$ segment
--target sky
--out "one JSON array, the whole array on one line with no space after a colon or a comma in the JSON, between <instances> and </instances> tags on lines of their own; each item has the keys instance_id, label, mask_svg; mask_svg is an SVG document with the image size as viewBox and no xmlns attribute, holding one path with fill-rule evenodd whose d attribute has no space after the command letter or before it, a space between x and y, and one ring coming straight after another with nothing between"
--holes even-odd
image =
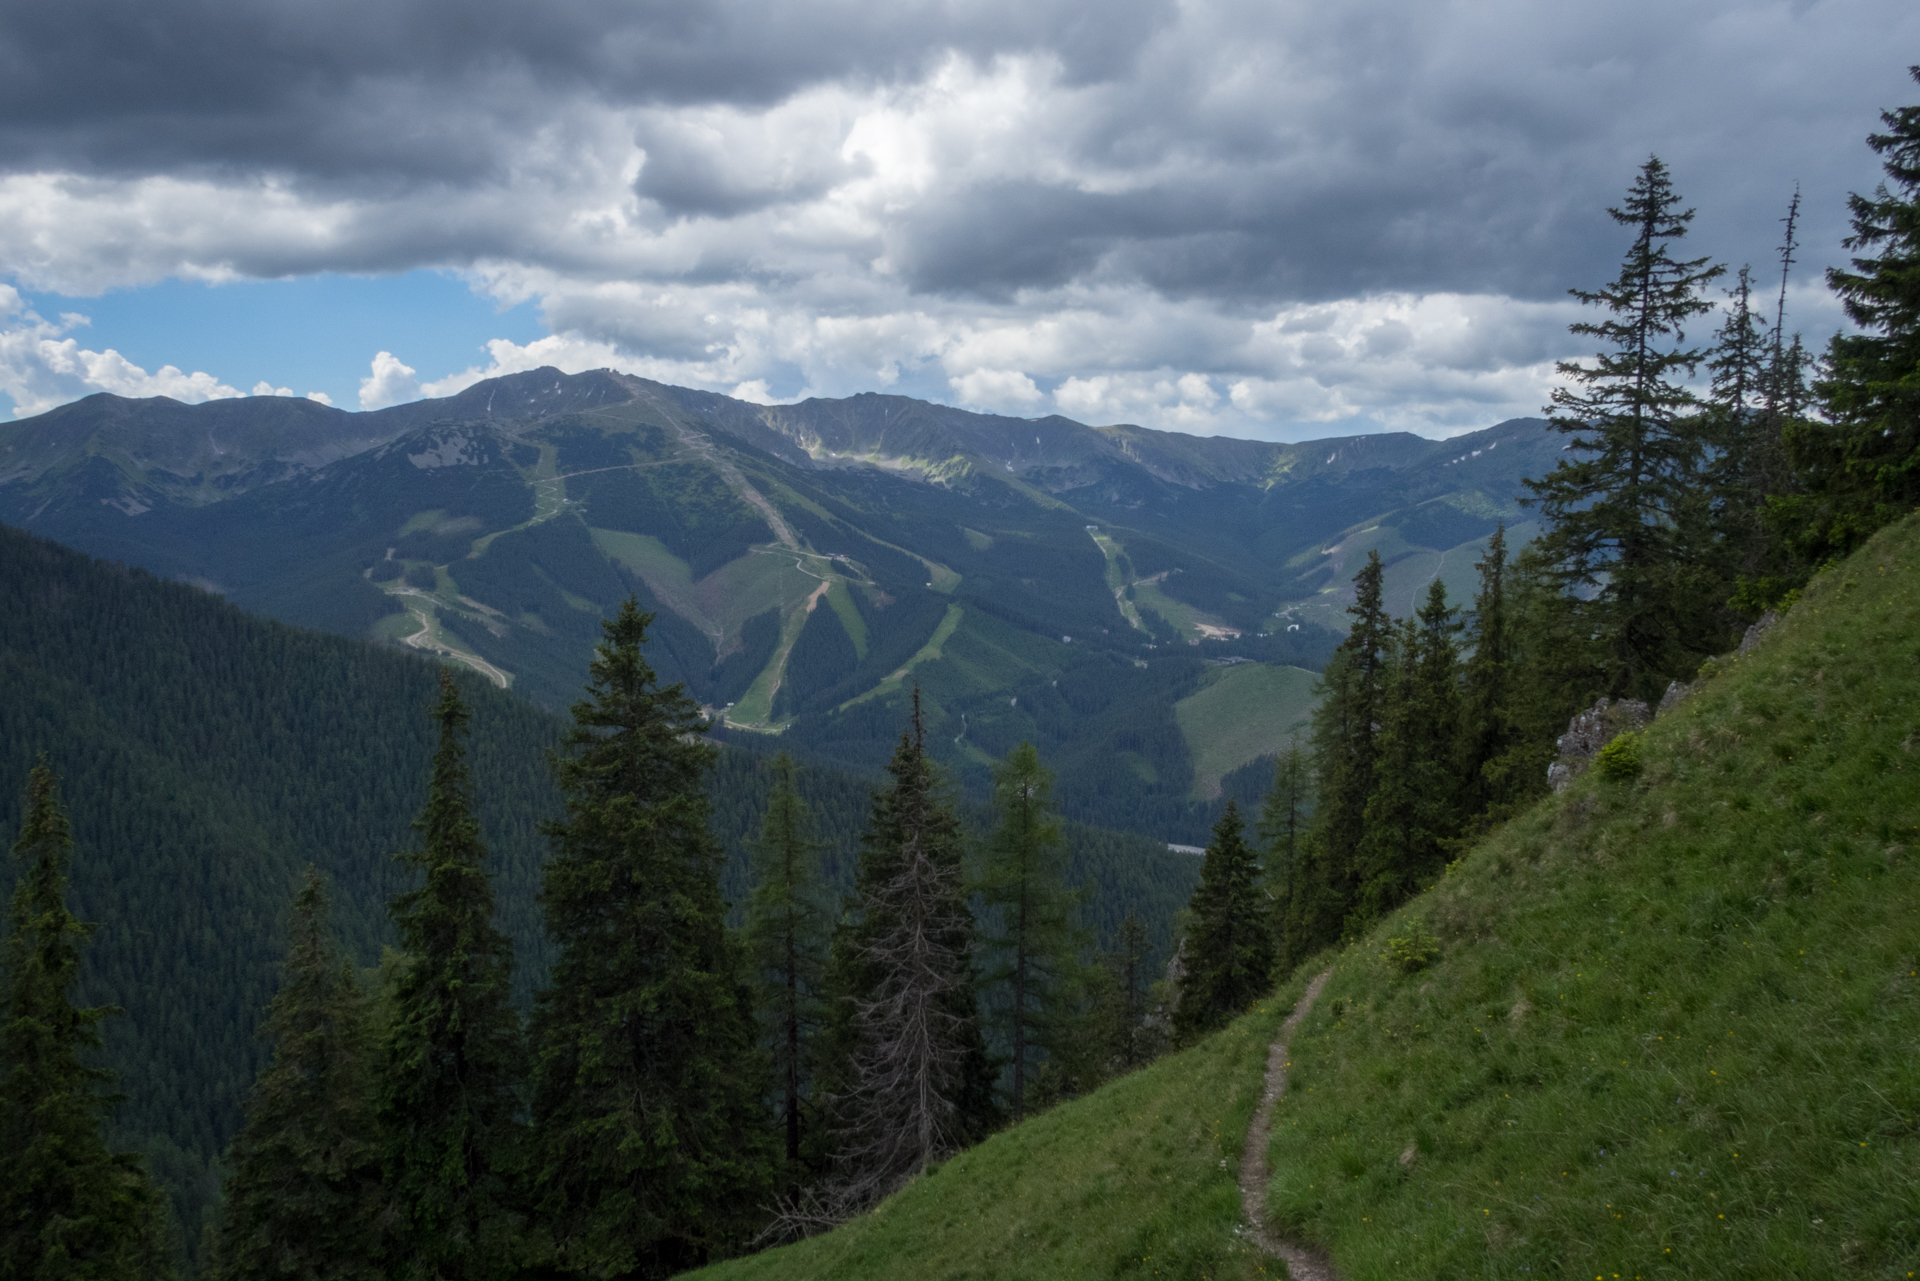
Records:
<instances>
[{"instance_id":1,"label":"sky","mask_svg":"<svg viewBox=\"0 0 1920 1281\"><path fill-rule=\"evenodd\" d=\"M603 366L766 403L883 390L984 411L1286 440L1388 429L1442 436L1542 411L1558 360L1586 354L1569 288L1599 286L1615 273L1630 235L1608 217L1648 155L1659 154L1696 217L1685 247L1778 284L1779 223L1797 183L1804 199L1788 323L1818 345L1845 322L1820 275L1845 259L1846 197L1881 178L1865 139L1882 110L1919 101L1920 7L1907 0L1714 3L1685 0L890 0L329 0L68 0L11 7L0 21L0 387L23 417L101 390L133 396L313 395L351 411L455 392L481 378L551 364L573 372Z\"/></svg>"}]
</instances>

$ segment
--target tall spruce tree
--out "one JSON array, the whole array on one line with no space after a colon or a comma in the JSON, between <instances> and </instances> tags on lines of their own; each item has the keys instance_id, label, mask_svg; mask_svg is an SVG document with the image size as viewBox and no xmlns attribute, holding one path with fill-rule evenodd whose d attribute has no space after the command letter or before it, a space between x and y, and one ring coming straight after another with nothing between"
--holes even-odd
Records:
<instances>
[{"instance_id":1,"label":"tall spruce tree","mask_svg":"<svg viewBox=\"0 0 1920 1281\"><path fill-rule=\"evenodd\" d=\"M836 1178L839 1214L869 1204L946 1154L985 1136L1000 1118L992 1095L998 1069L984 1046L975 987L975 926L961 878L963 847L960 825L925 752L920 694L914 689L910 724L886 769L893 783L873 796L868 829L862 834L854 900L833 941L832 958L839 1024L835 1041L844 1049L835 1087L841 1137Z\"/></svg>"},{"instance_id":2,"label":"tall spruce tree","mask_svg":"<svg viewBox=\"0 0 1920 1281\"><path fill-rule=\"evenodd\" d=\"M395 897L390 907L405 958L390 998L390 1020L378 1084L383 1173L392 1204L387 1271L394 1278L427 1281L469 1281L513 1275L520 1264L516 1180L524 1153L518 1090L521 1050L517 1015L509 1001L512 943L494 924L494 895L474 806L474 782L464 745L470 714L451 673L443 669L433 717L440 727L426 804L414 823L419 848L395 856L423 877L420 885Z\"/></svg>"},{"instance_id":3,"label":"tall spruce tree","mask_svg":"<svg viewBox=\"0 0 1920 1281\"><path fill-rule=\"evenodd\" d=\"M281 984L272 1002L261 1034L273 1044L273 1057L256 1080L246 1106L246 1121L228 1153L216 1272L221 1281L372 1281L385 1275L378 1247L378 1220L384 1203L372 1090L373 1032L368 1001L351 968L330 939L326 888L320 874L310 866L294 906Z\"/></svg>"},{"instance_id":4,"label":"tall spruce tree","mask_svg":"<svg viewBox=\"0 0 1920 1281\"><path fill-rule=\"evenodd\" d=\"M1360 893L1360 848L1365 832L1365 809L1376 782L1378 751L1377 733L1385 694L1386 658L1392 623L1382 607L1382 564L1377 552L1369 552L1367 563L1354 578L1356 598L1348 610L1355 623L1323 669L1311 732L1313 768L1320 788L1303 867L1295 880L1284 933L1287 950L1283 959L1289 965L1337 939Z\"/></svg>"},{"instance_id":5,"label":"tall spruce tree","mask_svg":"<svg viewBox=\"0 0 1920 1281\"><path fill-rule=\"evenodd\" d=\"M552 845L541 898L557 955L531 1024L536 1057L531 1105L537 1145L533 1171L534 1206L548 1266L561 1274L596 1277L661 1276L699 1263L738 1242L770 1184L773 1152L763 1110L767 1081L742 956L726 934L719 879L722 851L710 831L706 779L716 752L701 738L708 724L681 684L662 688L642 652L652 618L629 598L604 628L556 775L565 799L565 817L546 826Z\"/></svg>"},{"instance_id":6,"label":"tall spruce tree","mask_svg":"<svg viewBox=\"0 0 1920 1281\"><path fill-rule=\"evenodd\" d=\"M1828 348L1825 375L1815 387L1828 422L1796 422L1787 426L1787 447L1805 494L1776 500L1776 517L1802 555L1813 564L1849 552L1881 526L1920 505L1920 104L1881 113L1886 132L1869 135L1868 145L1882 158L1886 178L1871 195L1849 196L1853 232L1844 243L1854 253L1850 270L1829 269L1826 280L1861 333L1834 336ZM1920 65L1908 70L1920 83Z\"/></svg>"},{"instance_id":7,"label":"tall spruce tree","mask_svg":"<svg viewBox=\"0 0 1920 1281\"><path fill-rule=\"evenodd\" d=\"M1695 214L1682 208L1664 163L1651 156L1642 167L1623 205L1607 212L1635 235L1616 280L1596 291L1571 290L1584 303L1604 310L1604 319L1571 325L1571 333L1600 339L1604 347L1590 364L1567 360L1556 367L1570 383L1555 389L1548 412L1553 428L1570 436L1570 455L1545 477L1525 481L1548 527L1532 549L1561 582L1563 600L1602 641L1610 694L1656 698L1670 678L1687 674L1721 641L1728 622L1717 610L1716 577L1702 555L1707 543L1708 491L1700 475L1707 445L1699 403L1686 384L1706 354L1685 344L1685 324L1713 307L1701 291L1723 271L1705 259L1679 260L1670 251Z\"/></svg>"},{"instance_id":8,"label":"tall spruce tree","mask_svg":"<svg viewBox=\"0 0 1920 1281\"><path fill-rule=\"evenodd\" d=\"M1058 1049L1054 1037L1069 1027L1078 956L1087 941L1074 919L1082 897L1068 890L1064 879L1065 841L1050 798L1052 778L1032 744L1023 742L1012 750L994 774L994 796L1000 819L989 841L983 878L978 888L985 904L998 912L998 927L986 943L994 962L985 982L1003 990L1012 1059L1010 1102L1013 1122L1024 1119L1029 1060L1037 1048Z\"/></svg>"},{"instance_id":9,"label":"tall spruce tree","mask_svg":"<svg viewBox=\"0 0 1920 1281\"><path fill-rule=\"evenodd\" d=\"M1476 568L1479 583L1466 633L1470 652L1463 666L1461 700L1461 806L1464 819L1476 824L1503 818L1519 797L1507 759L1521 744L1520 724L1514 703L1518 690L1516 667L1518 639L1509 598L1509 570L1504 524L1497 528Z\"/></svg>"},{"instance_id":10,"label":"tall spruce tree","mask_svg":"<svg viewBox=\"0 0 1920 1281\"><path fill-rule=\"evenodd\" d=\"M774 782L753 854L755 881L747 909L746 938L760 988L758 1006L769 1033L784 1136L789 1194L803 1174L803 1144L809 1111L805 1094L814 1081L814 1037L821 1024L829 917L819 877L818 857L825 844L815 838L814 817L795 786L795 765L784 751L771 764Z\"/></svg>"},{"instance_id":11,"label":"tall spruce tree","mask_svg":"<svg viewBox=\"0 0 1920 1281\"><path fill-rule=\"evenodd\" d=\"M1784 448L1785 430L1803 416L1807 400L1807 357L1796 333L1789 344L1785 331L1787 288L1796 250L1800 197L1797 187L1785 216L1779 292L1771 325L1764 327L1751 302L1750 272L1743 266L1708 367L1713 371L1713 396L1707 414L1714 451L1705 471L1711 496L1715 564L1732 586L1731 604L1737 609L1753 614L1776 599L1797 579L1797 566L1770 513L1769 501L1795 491Z\"/></svg>"},{"instance_id":12,"label":"tall spruce tree","mask_svg":"<svg viewBox=\"0 0 1920 1281\"><path fill-rule=\"evenodd\" d=\"M1116 933L1114 947L1102 958L1113 981L1108 989L1112 1001L1105 1011L1103 1051L1113 1067L1122 1072L1129 1071L1149 1061L1155 1053L1154 1036L1146 1026L1150 983L1148 965L1152 950L1146 928L1134 912L1127 912Z\"/></svg>"},{"instance_id":13,"label":"tall spruce tree","mask_svg":"<svg viewBox=\"0 0 1920 1281\"><path fill-rule=\"evenodd\" d=\"M72 837L53 772L43 758L29 773L23 828L11 850L20 867L11 902L4 952L4 1022L0 1022L0 1148L6 1163L0 1182L0 1281L112 1281L173 1276L174 1262L162 1204L136 1156L110 1152L100 1132L113 1099L99 1090L113 1075L88 1062L101 1045L97 1024L118 1010L111 1007L76 1008L71 1000L84 944L95 927L80 922L65 904Z\"/></svg>"},{"instance_id":14,"label":"tall spruce tree","mask_svg":"<svg viewBox=\"0 0 1920 1281\"><path fill-rule=\"evenodd\" d=\"M1186 1044L1245 1010L1272 986L1275 957L1270 917L1259 888L1260 868L1254 848L1245 840L1242 820L1235 802L1230 800L1213 830L1205 855L1200 880L1190 902L1191 921L1184 945L1185 974L1174 1014L1174 1035Z\"/></svg>"},{"instance_id":15,"label":"tall spruce tree","mask_svg":"<svg viewBox=\"0 0 1920 1281\"><path fill-rule=\"evenodd\" d=\"M1265 857L1265 882L1277 955L1288 958L1292 953L1286 942L1287 906L1293 901L1296 885L1303 871L1309 829L1314 806L1312 773L1308 757L1297 741L1290 740L1277 758L1273 785L1264 798L1258 834Z\"/></svg>"},{"instance_id":16,"label":"tall spruce tree","mask_svg":"<svg viewBox=\"0 0 1920 1281\"><path fill-rule=\"evenodd\" d=\"M1365 829L1360 849L1364 878L1356 910L1362 922L1390 910L1443 865L1445 844L1456 835L1461 824L1457 746L1460 709L1456 611L1447 605L1444 584L1436 577L1417 616L1404 621L1394 648L1394 660L1381 713L1379 769L1365 812Z\"/></svg>"}]
</instances>

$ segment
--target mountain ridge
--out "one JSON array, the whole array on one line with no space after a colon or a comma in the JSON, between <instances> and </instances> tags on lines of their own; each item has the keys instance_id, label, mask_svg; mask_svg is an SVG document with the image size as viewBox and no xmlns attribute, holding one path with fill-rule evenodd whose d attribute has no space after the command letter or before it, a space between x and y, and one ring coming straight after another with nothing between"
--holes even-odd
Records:
<instances>
[{"instance_id":1,"label":"mountain ridge","mask_svg":"<svg viewBox=\"0 0 1920 1281\"><path fill-rule=\"evenodd\" d=\"M478 383L455 396L354 415L309 402L267 397L191 406L99 396L0 428L0 518L86 551L207 587L277 619L439 654L553 709L567 704L606 611L630 594L655 615L659 670L690 689L734 735L780 735L794 749L864 772L884 761L909 684L921 686L937 751L969 789L984 788L990 763L1025 738L1060 764L1064 789L1126 811L1133 829L1189 844L1303 723L1293 678L1259 680L1223 755L1218 697L1194 712L1211 659L1315 670L1343 632L1353 557L1380 550L1396 602L1437 576L1463 602L1479 547L1499 522L1522 523L1518 479L1552 465L1558 445L1538 420L1516 420L1445 442L1398 434L1282 444L979 414L880 393L769 407L602 370L572 376L547 368Z\"/></svg>"}]
</instances>

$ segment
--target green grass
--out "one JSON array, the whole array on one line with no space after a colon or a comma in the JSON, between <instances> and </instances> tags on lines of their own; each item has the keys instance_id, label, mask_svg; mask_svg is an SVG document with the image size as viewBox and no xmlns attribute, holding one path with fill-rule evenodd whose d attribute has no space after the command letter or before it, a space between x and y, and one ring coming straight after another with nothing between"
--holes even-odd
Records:
<instances>
[{"instance_id":1,"label":"green grass","mask_svg":"<svg viewBox=\"0 0 1920 1281\"><path fill-rule=\"evenodd\" d=\"M1133 584L1135 606L1139 610L1149 610L1157 614L1186 640L1195 641L1207 635L1219 636L1236 629L1230 628L1217 617L1177 599L1162 591L1157 583L1140 580Z\"/></svg>"},{"instance_id":2,"label":"green grass","mask_svg":"<svg viewBox=\"0 0 1920 1281\"><path fill-rule=\"evenodd\" d=\"M844 579L837 576L827 595L827 601L834 611L853 644L858 658L864 660L868 652L870 640L865 619L861 616Z\"/></svg>"},{"instance_id":3,"label":"green grass","mask_svg":"<svg viewBox=\"0 0 1920 1281\"><path fill-rule=\"evenodd\" d=\"M1260 1090L1267 1048L1303 984L1293 983L1215 1037L989 1139L913 1183L871 1213L827 1235L691 1273L705 1281L899 1279L1024 1281L1154 1277L1212 1281L1282 1276L1280 1265L1255 1253L1236 1230L1241 1222L1237 1172L1245 1133Z\"/></svg>"},{"instance_id":4,"label":"green grass","mask_svg":"<svg viewBox=\"0 0 1920 1281\"><path fill-rule=\"evenodd\" d=\"M590 532L594 545L604 554L640 577L661 603L712 636L718 633L719 627L704 611L687 562L669 551L657 537L629 532L592 528Z\"/></svg>"},{"instance_id":5,"label":"green grass","mask_svg":"<svg viewBox=\"0 0 1920 1281\"><path fill-rule=\"evenodd\" d=\"M778 732L786 728L786 722L775 723L772 718L773 702L783 678L788 658L811 612L806 606L808 598L802 598L797 607L788 610L783 616L779 642L770 660L725 716L727 725L745 729ZM816 580L813 588L817 590L824 585Z\"/></svg>"},{"instance_id":6,"label":"green grass","mask_svg":"<svg viewBox=\"0 0 1920 1281\"><path fill-rule=\"evenodd\" d=\"M1644 734L1639 777L1609 782L1591 774L1490 837L1429 892L1337 958L1334 977L1291 1047L1294 1077L1275 1123L1269 1210L1288 1231L1327 1243L1348 1277L1907 1277L1920 1270L1920 1080L1920 758L1920 524L1909 520L1818 581L1776 630ZM1386 939L1422 930L1439 940L1432 968L1404 975L1382 960Z\"/></svg>"},{"instance_id":7,"label":"green grass","mask_svg":"<svg viewBox=\"0 0 1920 1281\"><path fill-rule=\"evenodd\" d=\"M837 577L826 556L763 544L713 571L698 584L700 607L733 637L748 619L770 608L779 608L784 615L803 606L824 578Z\"/></svg>"},{"instance_id":8,"label":"green grass","mask_svg":"<svg viewBox=\"0 0 1920 1281\"><path fill-rule=\"evenodd\" d=\"M915 668L924 663L940 659L946 642L952 637L965 612L961 605L948 605L940 622L929 639L905 664L869 690L841 704L842 708L855 705L875 697L884 697L898 691Z\"/></svg>"},{"instance_id":9,"label":"green grass","mask_svg":"<svg viewBox=\"0 0 1920 1281\"><path fill-rule=\"evenodd\" d=\"M1148 630L1141 618L1137 607L1124 593L1131 582L1123 571L1119 559L1124 549L1112 536L1094 527L1089 527L1088 532L1105 557L1105 582L1114 595L1119 611L1132 627L1141 631Z\"/></svg>"},{"instance_id":10,"label":"green grass","mask_svg":"<svg viewBox=\"0 0 1920 1281\"><path fill-rule=\"evenodd\" d=\"M952 606L947 617L954 617L957 625L943 633L938 629L929 644L938 643L938 654L916 655L914 662L925 687L943 699L1006 690L1030 675L1057 675L1063 646L976 610L962 613Z\"/></svg>"},{"instance_id":11,"label":"green grass","mask_svg":"<svg viewBox=\"0 0 1920 1281\"><path fill-rule=\"evenodd\" d=\"M430 528L445 518L446 514L445 509L432 509L419 512L408 519L397 531L398 535L403 537Z\"/></svg>"},{"instance_id":12,"label":"green grass","mask_svg":"<svg viewBox=\"0 0 1920 1281\"><path fill-rule=\"evenodd\" d=\"M1319 676L1299 668L1259 663L1246 663L1212 670L1201 690L1174 704L1174 715L1193 759L1195 795L1206 800L1218 796L1225 774L1265 754L1278 754L1289 741L1305 732L1317 698L1314 692Z\"/></svg>"}]
</instances>

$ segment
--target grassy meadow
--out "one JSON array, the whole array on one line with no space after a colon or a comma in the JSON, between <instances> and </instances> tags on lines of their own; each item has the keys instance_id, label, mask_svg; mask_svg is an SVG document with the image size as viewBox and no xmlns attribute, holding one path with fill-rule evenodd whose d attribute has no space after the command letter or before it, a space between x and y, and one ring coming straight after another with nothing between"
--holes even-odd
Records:
<instances>
[{"instance_id":1,"label":"grassy meadow","mask_svg":"<svg viewBox=\"0 0 1920 1281\"><path fill-rule=\"evenodd\" d=\"M1295 981L1214 1037L985 1141L910 1184L875 1211L829 1234L692 1273L705 1281L915 1279L922 1281L1071 1281L1078 1278L1178 1278L1199 1281L1243 1281L1284 1275L1281 1264L1261 1256L1244 1238L1236 1177L1244 1139L1261 1087L1266 1051L1304 983Z\"/></svg>"},{"instance_id":2,"label":"grassy meadow","mask_svg":"<svg viewBox=\"0 0 1920 1281\"><path fill-rule=\"evenodd\" d=\"M1920 1266L1920 810L1920 526L1909 520L1818 580L1779 626L1647 731L1614 779L1590 773L1481 844L1434 889L1336 958L1334 977L1292 1045L1294 1079L1271 1140L1270 1212L1285 1231L1327 1243L1349 1277L1910 1277ZM1411 943L1439 949L1433 964L1407 973Z\"/></svg>"},{"instance_id":3,"label":"grassy meadow","mask_svg":"<svg viewBox=\"0 0 1920 1281\"><path fill-rule=\"evenodd\" d=\"M838 1232L708 1269L709 1278L1250 1278L1284 1273L1244 1243L1235 1173L1270 1041L1310 975L1331 964L1334 976L1292 1041L1290 1089L1274 1115L1267 1210L1278 1232L1326 1246L1348 1281L1399 1278L1906 1278L1920 1271L1920 867L1920 521L1907 521L1823 576L1750 654L1708 671L1687 700L1624 749L1606 778L1594 770L1472 849L1436 886L1346 948L1309 961L1267 1001L1217 1036L969 1150Z\"/></svg>"}]
</instances>

